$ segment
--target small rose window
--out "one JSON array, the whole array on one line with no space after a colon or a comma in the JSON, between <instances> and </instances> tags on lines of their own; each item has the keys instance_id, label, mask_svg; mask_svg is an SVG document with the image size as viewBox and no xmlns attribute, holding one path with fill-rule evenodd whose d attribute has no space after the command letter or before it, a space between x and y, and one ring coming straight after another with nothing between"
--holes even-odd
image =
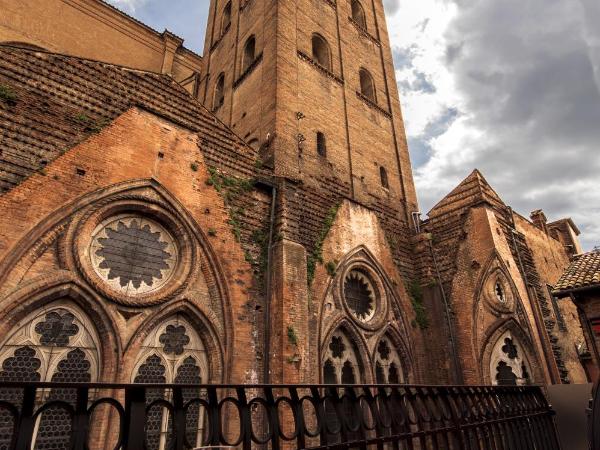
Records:
<instances>
[{"instance_id":1,"label":"small rose window","mask_svg":"<svg viewBox=\"0 0 600 450\"><path fill-rule=\"evenodd\" d=\"M128 294L141 294L157 290L167 282L175 269L178 255L177 247L171 234L162 226L158 223L145 217L136 215L120 215L108 219L98 226L93 234L90 252L91 261L96 273L115 290Z\"/></svg>"},{"instance_id":2,"label":"small rose window","mask_svg":"<svg viewBox=\"0 0 600 450\"><path fill-rule=\"evenodd\" d=\"M344 282L344 295L346 303L354 316L359 320L365 322L371 319L375 312L377 304L377 292L368 275L360 270L351 270L347 275Z\"/></svg>"}]
</instances>

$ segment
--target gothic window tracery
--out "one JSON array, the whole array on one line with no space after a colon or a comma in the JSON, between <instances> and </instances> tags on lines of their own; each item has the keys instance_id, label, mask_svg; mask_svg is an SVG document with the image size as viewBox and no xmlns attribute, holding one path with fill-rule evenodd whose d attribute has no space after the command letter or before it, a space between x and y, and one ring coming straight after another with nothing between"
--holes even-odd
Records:
<instances>
[{"instance_id":1,"label":"gothic window tracery","mask_svg":"<svg viewBox=\"0 0 600 450\"><path fill-rule=\"evenodd\" d=\"M98 339L92 323L83 312L66 300L59 300L25 318L17 328L10 333L0 349L0 381L27 381L76 382L92 382L98 379L100 357ZM67 411L60 407L51 407L38 417L32 449L47 449L68 450L70 446L70 417ZM75 406L76 390L71 388L52 388L41 392L40 401L59 399ZM3 410L0 414L0 448L7 448L11 434L12 418ZM3 388L0 392L0 398L13 401L18 404L22 398L22 391L17 389Z\"/></svg>"},{"instance_id":2,"label":"gothic window tracery","mask_svg":"<svg viewBox=\"0 0 600 450\"><path fill-rule=\"evenodd\" d=\"M192 325L181 317L177 316L164 322L152 331L145 340L140 353L133 378L133 383L155 383L200 384L209 380L208 363L204 346L199 336ZM163 450L169 447L170 441L171 419L166 410L159 406L153 406L149 412L146 428L146 443L148 450ZM203 431L203 424L201 410L197 405L193 405L188 410L186 418L186 435L190 443L195 446L200 445ZM171 392L166 392L162 390L153 390L147 394L147 404L159 399L169 399ZM193 389L183 389L184 403L200 396L200 391Z\"/></svg>"},{"instance_id":3,"label":"gothic window tracery","mask_svg":"<svg viewBox=\"0 0 600 450\"><path fill-rule=\"evenodd\" d=\"M492 350L490 364L491 383L497 385L521 385L528 384L532 382L530 375L529 363L523 347L516 337L508 330L497 340Z\"/></svg>"},{"instance_id":4,"label":"gothic window tracery","mask_svg":"<svg viewBox=\"0 0 600 450\"><path fill-rule=\"evenodd\" d=\"M375 357L375 379L378 384L396 384L404 382L404 378L401 361L399 355L392 342L386 335L379 342L376 348Z\"/></svg>"},{"instance_id":5,"label":"gothic window tracery","mask_svg":"<svg viewBox=\"0 0 600 450\"><path fill-rule=\"evenodd\" d=\"M323 381L327 384L352 384L361 383L363 379L358 359L354 347L351 343L346 334L341 331L337 331L332 335L326 348L323 366Z\"/></svg>"},{"instance_id":6,"label":"gothic window tracery","mask_svg":"<svg viewBox=\"0 0 600 450\"><path fill-rule=\"evenodd\" d=\"M154 220L137 214L123 214L110 217L98 225L92 234L90 253L92 265L97 275L117 291L126 294L136 294L152 292L163 286L174 272L178 256L177 246L173 237L163 226Z\"/></svg>"},{"instance_id":7,"label":"gothic window tracery","mask_svg":"<svg viewBox=\"0 0 600 450\"><path fill-rule=\"evenodd\" d=\"M366 273L358 269L354 269L347 274L344 281L344 295L346 303L352 314L359 320L363 322L369 321L374 315L377 305L377 292L373 284Z\"/></svg>"}]
</instances>

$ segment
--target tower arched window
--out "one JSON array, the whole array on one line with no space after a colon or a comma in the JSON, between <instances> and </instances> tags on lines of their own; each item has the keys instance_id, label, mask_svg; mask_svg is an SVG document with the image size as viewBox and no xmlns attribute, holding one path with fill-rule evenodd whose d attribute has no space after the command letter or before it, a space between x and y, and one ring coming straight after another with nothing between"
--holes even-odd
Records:
<instances>
[{"instance_id":1,"label":"tower arched window","mask_svg":"<svg viewBox=\"0 0 600 450\"><path fill-rule=\"evenodd\" d=\"M330 50L329 45L323 36L319 34L315 33L312 36L312 56L313 60L326 69L331 71L331 54Z\"/></svg>"},{"instance_id":2,"label":"tower arched window","mask_svg":"<svg viewBox=\"0 0 600 450\"><path fill-rule=\"evenodd\" d=\"M496 342L493 348L491 356L490 365L491 382L496 385L519 385L530 384L532 381L530 376L531 372L528 360L523 347L517 338L509 331L503 334Z\"/></svg>"},{"instance_id":3,"label":"tower arched window","mask_svg":"<svg viewBox=\"0 0 600 450\"><path fill-rule=\"evenodd\" d=\"M382 187L389 189L389 182L387 172L385 168L381 166L380 169L380 179Z\"/></svg>"},{"instance_id":4,"label":"tower arched window","mask_svg":"<svg viewBox=\"0 0 600 450\"><path fill-rule=\"evenodd\" d=\"M249 37L246 42L244 48L242 67L242 72L245 72L252 64L255 60L256 56L256 40L254 35Z\"/></svg>"},{"instance_id":5,"label":"tower arched window","mask_svg":"<svg viewBox=\"0 0 600 450\"><path fill-rule=\"evenodd\" d=\"M325 134L319 131L316 135L317 145L317 152L319 156L326 157L327 153L326 140Z\"/></svg>"},{"instance_id":6,"label":"tower arched window","mask_svg":"<svg viewBox=\"0 0 600 450\"><path fill-rule=\"evenodd\" d=\"M377 346L374 360L375 362L375 378L377 384L397 384L405 382L404 375L400 358L396 349L389 337L385 336L379 342Z\"/></svg>"},{"instance_id":7,"label":"tower arched window","mask_svg":"<svg viewBox=\"0 0 600 450\"><path fill-rule=\"evenodd\" d=\"M181 317L177 316L164 322L150 333L143 343L133 374L133 383L163 383L186 384L200 384L209 380L208 365L205 348L199 336L189 322ZM170 434L170 418L168 413L162 406L154 405L148 412L146 428L146 444L148 450L163 450L169 448ZM186 436L193 448L201 445L204 425L202 420L203 414L198 405L191 405L186 416ZM148 404L160 399L168 399L171 393L160 389L148 390L146 400ZM184 404L201 395L200 391L193 389L183 389Z\"/></svg>"},{"instance_id":8,"label":"tower arched window","mask_svg":"<svg viewBox=\"0 0 600 450\"><path fill-rule=\"evenodd\" d=\"M225 34L226 32L229 28L231 24L231 2L229 1L226 5L223 11L222 21L221 28L221 35Z\"/></svg>"},{"instance_id":9,"label":"tower arched window","mask_svg":"<svg viewBox=\"0 0 600 450\"><path fill-rule=\"evenodd\" d=\"M343 331L336 331L331 337L325 350L325 355L323 365L323 379L326 384L354 384L363 382L361 375L362 373L354 346Z\"/></svg>"},{"instance_id":10,"label":"tower arched window","mask_svg":"<svg viewBox=\"0 0 600 450\"><path fill-rule=\"evenodd\" d=\"M217 110L224 102L224 92L225 76L222 72L217 79L215 86L214 96L213 103L213 110Z\"/></svg>"},{"instance_id":11,"label":"tower arched window","mask_svg":"<svg viewBox=\"0 0 600 450\"><path fill-rule=\"evenodd\" d=\"M360 81L360 90L361 94L376 104L376 92L373 78L368 70L361 68L359 73Z\"/></svg>"},{"instance_id":12,"label":"tower arched window","mask_svg":"<svg viewBox=\"0 0 600 450\"><path fill-rule=\"evenodd\" d=\"M351 8L352 18L358 26L362 29L366 31L367 29L365 12L359 0L352 0L351 4Z\"/></svg>"},{"instance_id":13,"label":"tower arched window","mask_svg":"<svg viewBox=\"0 0 600 450\"><path fill-rule=\"evenodd\" d=\"M97 381L100 369L99 340L93 324L83 311L67 300L60 300L35 312L20 322L21 326L9 333L8 338L0 350L0 382L14 381L19 382L35 381L72 383ZM68 411L60 406L53 406L41 414L37 420L32 448L69 449L71 434L71 417ZM76 389L66 388L53 388L42 392L41 402L61 400L75 407L77 396ZM12 415L5 410L0 410L0 448L9 448L13 422ZM22 389L0 388L0 396L2 400L20 404L23 393Z\"/></svg>"}]
</instances>

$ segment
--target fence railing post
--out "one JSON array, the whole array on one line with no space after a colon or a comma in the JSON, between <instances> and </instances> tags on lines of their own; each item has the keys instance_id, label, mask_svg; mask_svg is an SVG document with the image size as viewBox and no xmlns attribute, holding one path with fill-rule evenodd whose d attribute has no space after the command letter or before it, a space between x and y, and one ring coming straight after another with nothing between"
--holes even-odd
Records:
<instances>
[{"instance_id":1,"label":"fence railing post","mask_svg":"<svg viewBox=\"0 0 600 450\"><path fill-rule=\"evenodd\" d=\"M89 395L89 389L86 387L77 387L77 396L74 415L72 419L72 425L71 448L73 450L84 450L86 446L88 438L89 426L88 401Z\"/></svg>"},{"instance_id":2,"label":"fence railing post","mask_svg":"<svg viewBox=\"0 0 600 450\"><path fill-rule=\"evenodd\" d=\"M32 386L26 386L24 389L24 393L20 412L15 429L17 430L17 436L14 442L14 446L15 450L30 450L35 426L35 418L33 417L36 397L36 387Z\"/></svg>"},{"instance_id":3,"label":"fence railing post","mask_svg":"<svg viewBox=\"0 0 600 450\"><path fill-rule=\"evenodd\" d=\"M123 450L144 450L145 431L146 419L146 389L135 385L130 387L126 388L125 397L125 421L126 427L124 431Z\"/></svg>"}]
</instances>

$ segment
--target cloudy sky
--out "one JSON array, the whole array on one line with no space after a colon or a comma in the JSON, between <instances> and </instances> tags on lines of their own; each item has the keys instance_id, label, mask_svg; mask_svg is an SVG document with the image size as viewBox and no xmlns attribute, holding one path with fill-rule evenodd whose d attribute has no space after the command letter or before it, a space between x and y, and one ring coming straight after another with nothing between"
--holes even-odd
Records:
<instances>
[{"instance_id":1,"label":"cloudy sky","mask_svg":"<svg viewBox=\"0 0 600 450\"><path fill-rule=\"evenodd\" d=\"M585 250L600 244L600 25L600 0L384 0L388 14L388 24L421 209L426 212L475 168L479 168L504 201L526 217L534 209L543 208L550 220L570 216L580 228ZM188 47L201 53L209 0L110 0L117 6L158 30L169 29L184 38Z\"/></svg>"}]
</instances>

